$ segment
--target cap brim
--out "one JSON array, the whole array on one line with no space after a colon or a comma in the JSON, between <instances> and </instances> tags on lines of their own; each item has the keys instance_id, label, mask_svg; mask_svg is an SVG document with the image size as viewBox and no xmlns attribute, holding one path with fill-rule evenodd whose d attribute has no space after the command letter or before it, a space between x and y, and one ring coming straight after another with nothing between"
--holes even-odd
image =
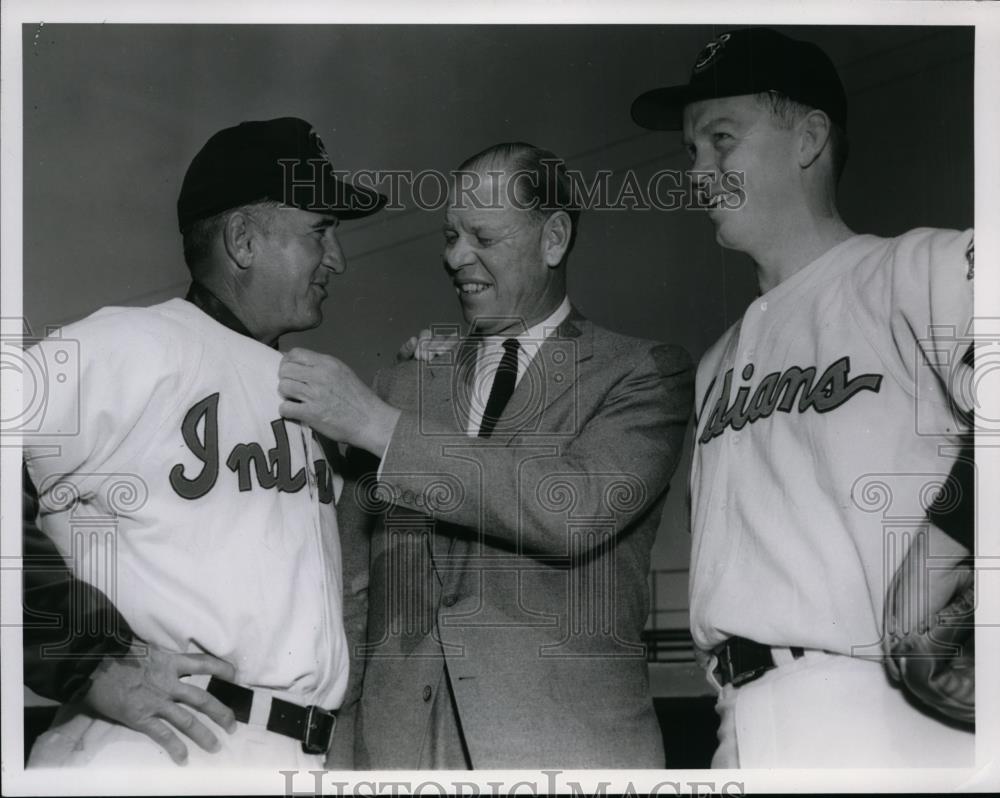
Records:
<instances>
[{"instance_id":1,"label":"cap brim","mask_svg":"<svg viewBox=\"0 0 1000 798\"><path fill-rule=\"evenodd\" d=\"M631 115L633 120L642 127L653 130L680 130L683 126L683 107L695 99L689 86L685 85L657 88L644 93L635 99L631 107Z\"/></svg>"},{"instance_id":2,"label":"cap brim","mask_svg":"<svg viewBox=\"0 0 1000 798\"><path fill-rule=\"evenodd\" d=\"M376 191L341 181L333 175L331 170L324 170L325 189L323 193L323 198L331 200L316 208L307 208L307 210L321 210L331 212L340 220L349 220L363 218L378 212L387 204L389 198Z\"/></svg>"}]
</instances>

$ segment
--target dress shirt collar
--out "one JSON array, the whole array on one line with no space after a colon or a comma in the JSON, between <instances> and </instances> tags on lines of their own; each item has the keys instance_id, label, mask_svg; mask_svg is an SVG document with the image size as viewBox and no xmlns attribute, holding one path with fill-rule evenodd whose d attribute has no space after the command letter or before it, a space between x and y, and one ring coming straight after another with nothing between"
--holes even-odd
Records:
<instances>
[{"instance_id":1,"label":"dress shirt collar","mask_svg":"<svg viewBox=\"0 0 1000 798\"><path fill-rule=\"evenodd\" d=\"M523 344L540 342L555 331L570 314L571 306L568 296L564 296L562 301L556 309L546 318L529 328L515 334L488 335L482 337L481 341L487 347L501 348L504 341L510 338L517 338Z\"/></svg>"}]
</instances>

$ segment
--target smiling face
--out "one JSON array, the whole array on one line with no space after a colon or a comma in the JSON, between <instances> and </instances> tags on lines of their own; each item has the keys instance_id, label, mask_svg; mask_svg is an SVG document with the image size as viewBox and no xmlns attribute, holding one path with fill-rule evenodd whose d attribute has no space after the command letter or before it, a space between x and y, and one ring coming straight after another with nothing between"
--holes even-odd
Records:
<instances>
[{"instance_id":1,"label":"smiling face","mask_svg":"<svg viewBox=\"0 0 1000 798\"><path fill-rule=\"evenodd\" d=\"M327 283L332 275L345 271L346 263L335 232L337 221L333 216L315 213L288 207L273 208L260 217L253 217L257 232L253 266L249 271L246 290L254 298L255 314L254 326L261 332L262 340L272 339L286 332L305 330L315 327L323 320L321 304L327 298Z\"/></svg>"},{"instance_id":2,"label":"smiling face","mask_svg":"<svg viewBox=\"0 0 1000 798\"><path fill-rule=\"evenodd\" d=\"M565 295L564 267L559 265L565 246L557 251L553 248L549 234L551 219L544 220L511 202L506 193L507 185L503 177L481 175L482 181L474 193L475 203L466 191L458 202L453 191L444 227L444 265L461 303L465 320L470 323L476 321L479 331L486 334L499 334L536 324L551 314Z\"/></svg>"},{"instance_id":3,"label":"smiling face","mask_svg":"<svg viewBox=\"0 0 1000 798\"><path fill-rule=\"evenodd\" d=\"M768 107L752 95L698 101L684 108L684 142L692 161L691 178L705 194L705 199L710 205L708 214L716 229L716 237L719 245L748 253L756 259L784 233L783 225L788 214L803 202L800 174L797 158L797 128L779 126Z\"/></svg>"}]
</instances>

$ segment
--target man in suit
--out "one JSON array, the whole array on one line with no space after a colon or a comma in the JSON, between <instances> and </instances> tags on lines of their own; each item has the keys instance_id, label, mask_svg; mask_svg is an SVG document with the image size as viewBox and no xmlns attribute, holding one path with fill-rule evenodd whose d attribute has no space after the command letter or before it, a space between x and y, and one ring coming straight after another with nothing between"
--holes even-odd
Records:
<instances>
[{"instance_id":1,"label":"man in suit","mask_svg":"<svg viewBox=\"0 0 1000 798\"><path fill-rule=\"evenodd\" d=\"M665 763L640 635L648 614L647 578L651 551L671 474L677 463L692 400L692 365L684 350L607 331L587 320L571 305L566 293L566 261L575 239L578 217L564 165L551 153L528 144L500 144L468 159L455 173L445 226L444 265L471 331L453 350L429 363L407 361L377 376L374 393L337 359L298 349L287 353L280 370L281 413L351 446L357 474L338 507L344 538L346 590L368 595L367 644L353 646L353 691L364 677L356 734L356 766L366 768L660 768ZM349 636L365 640L365 618L345 619Z\"/></svg>"}]
</instances>

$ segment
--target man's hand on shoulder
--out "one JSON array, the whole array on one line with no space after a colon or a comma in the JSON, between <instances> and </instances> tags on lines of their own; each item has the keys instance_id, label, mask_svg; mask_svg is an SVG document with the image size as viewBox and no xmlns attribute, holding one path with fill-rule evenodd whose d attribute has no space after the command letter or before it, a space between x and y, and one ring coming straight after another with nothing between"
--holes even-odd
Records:
<instances>
[{"instance_id":1,"label":"man's hand on shoulder","mask_svg":"<svg viewBox=\"0 0 1000 798\"><path fill-rule=\"evenodd\" d=\"M182 654L170 652L149 644L134 642L127 656L104 659L91 676L91 685L81 699L81 703L95 713L146 735L165 749L176 764L184 764L187 759L187 747L174 729L208 752L218 752L220 744L215 734L184 706L198 710L231 733L237 728L233 712L206 691L181 681L183 675L208 674L232 681L235 677L235 668L227 662L206 654Z\"/></svg>"},{"instance_id":2,"label":"man's hand on shoulder","mask_svg":"<svg viewBox=\"0 0 1000 798\"><path fill-rule=\"evenodd\" d=\"M346 364L334 357L296 347L283 356L279 369L279 393L284 400L279 407L283 416L303 423L330 439L363 449L381 458L388 445L401 412L380 399Z\"/></svg>"},{"instance_id":3,"label":"man's hand on shoulder","mask_svg":"<svg viewBox=\"0 0 1000 798\"><path fill-rule=\"evenodd\" d=\"M424 328L417 336L412 336L402 344L396 355L396 362L401 363L410 360L415 360L423 362L429 362L439 356L452 350L460 340L457 332L449 335L433 335L432 330Z\"/></svg>"}]
</instances>

